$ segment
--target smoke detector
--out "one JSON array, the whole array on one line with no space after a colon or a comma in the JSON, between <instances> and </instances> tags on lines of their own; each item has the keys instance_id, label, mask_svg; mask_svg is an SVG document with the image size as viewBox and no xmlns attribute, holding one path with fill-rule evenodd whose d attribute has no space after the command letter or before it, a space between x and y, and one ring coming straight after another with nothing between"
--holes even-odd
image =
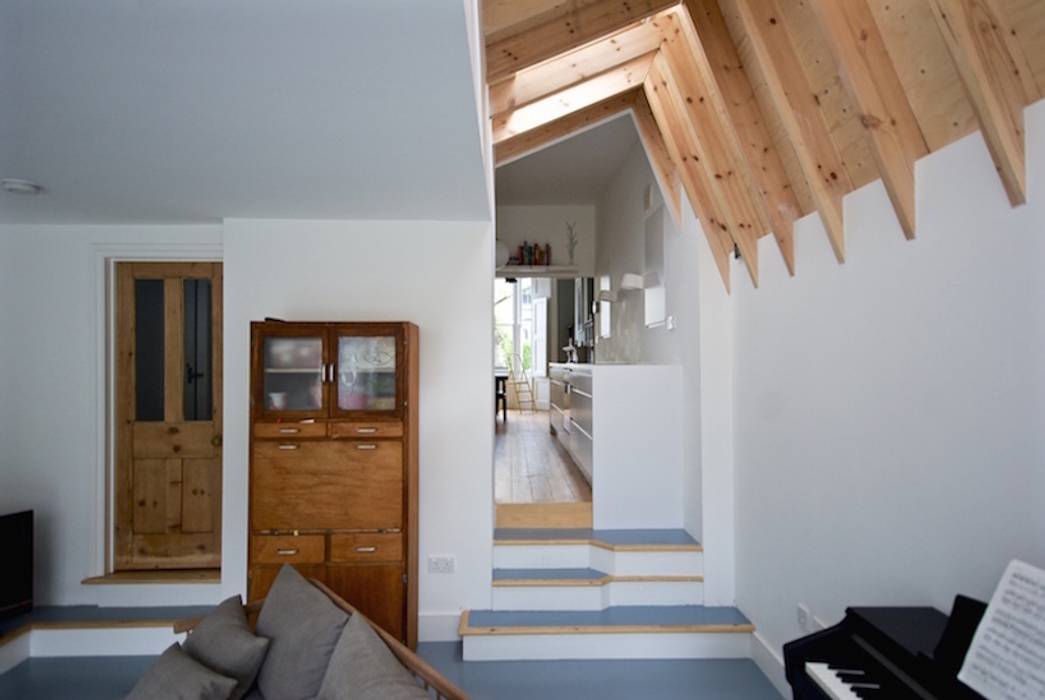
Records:
<instances>
[{"instance_id":1,"label":"smoke detector","mask_svg":"<svg viewBox=\"0 0 1045 700\"><path fill-rule=\"evenodd\" d=\"M0 181L0 185L6 191L14 194L31 195L35 195L39 194L43 191L43 187L33 182L21 179L11 178L5 178Z\"/></svg>"}]
</instances>

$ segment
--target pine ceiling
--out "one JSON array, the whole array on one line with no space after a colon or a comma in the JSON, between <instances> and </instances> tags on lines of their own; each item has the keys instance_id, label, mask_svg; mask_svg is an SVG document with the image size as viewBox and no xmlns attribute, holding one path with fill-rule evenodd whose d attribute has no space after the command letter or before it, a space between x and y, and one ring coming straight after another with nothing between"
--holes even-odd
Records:
<instances>
[{"instance_id":1,"label":"pine ceiling","mask_svg":"<svg viewBox=\"0 0 1045 700\"><path fill-rule=\"evenodd\" d=\"M585 0L483 0L487 79L496 159L500 165L630 109L675 217L685 195L702 223L723 282L730 289L729 255L738 252L755 286L759 282L758 238L772 234L789 272L795 274L793 221L816 210L838 262L846 260L843 195L881 178L905 236L916 236L914 165L918 159L979 128L1013 207L1026 201L1023 108L1045 96L1045 0Z\"/></svg>"}]
</instances>

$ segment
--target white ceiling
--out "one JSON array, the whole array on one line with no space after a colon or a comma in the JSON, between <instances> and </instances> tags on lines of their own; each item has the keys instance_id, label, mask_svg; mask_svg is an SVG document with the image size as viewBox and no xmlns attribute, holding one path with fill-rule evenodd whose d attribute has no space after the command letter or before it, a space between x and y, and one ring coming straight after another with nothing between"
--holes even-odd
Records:
<instances>
[{"instance_id":1,"label":"white ceiling","mask_svg":"<svg viewBox=\"0 0 1045 700\"><path fill-rule=\"evenodd\" d=\"M41 197L17 197L0 191L0 222L155 222L209 220L223 217L310 218L484 219L489 217L464 0L0 0L0 177L30 178L47 188Z\"/></svg>"},{"instance_id":2,"label":"white ceiling","mask_svg":"<svg viewBox=\"0 0 1045 700\"><path fill-rule=\"evenodd\" d=\"M514 205L594 203L606 189L638 137L632 118L626 113L619 117L498 168L495 176L497 205Z\"/></svg>"}]
</instances>

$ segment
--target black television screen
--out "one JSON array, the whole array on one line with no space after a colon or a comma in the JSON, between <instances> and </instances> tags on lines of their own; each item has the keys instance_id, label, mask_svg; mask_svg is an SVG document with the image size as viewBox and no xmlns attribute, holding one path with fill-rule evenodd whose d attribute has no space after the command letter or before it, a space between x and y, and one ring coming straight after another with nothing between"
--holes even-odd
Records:
<instances>
[{"instance_id":1,"label":"black television screen","mask_svg":"<svg viewBox=\"0 0 1045 700\"><path fill-rule=\"evenodd\" d=\"M33 511L24 511L17 513L0 516L0 547L4 549L7 566L5 573L0 576L0 618L7 618L27 611L32 608L33 583Z\"/></svg>"}]
</instances>

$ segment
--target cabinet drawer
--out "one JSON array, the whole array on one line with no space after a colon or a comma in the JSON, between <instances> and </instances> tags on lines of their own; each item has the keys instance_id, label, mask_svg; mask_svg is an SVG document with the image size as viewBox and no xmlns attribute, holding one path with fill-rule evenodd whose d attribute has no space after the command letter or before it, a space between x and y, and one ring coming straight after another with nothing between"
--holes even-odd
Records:
<instances>
[{"instance_id":1,"label":"cabinet drawer","mask_svg":"<svg viewBox=\"0 0 1045 700\"><path fill-rule=\"evenodd\" d=\"M571 390L576 389L590 395L592 394L592 378L591 374L580 372L572 372L569 379Z\"/></svg>"},{"instance_id":2,"label":"cabinet drawer","mask_svg":"<svg viewBox=\"0 0 1045 700\"><path fill-rule=\"evenodd\" d=\"M403 426L401 422L381 422L337 421L329 424L331 438L355 438L359 439L376 438L397 438L403 436Z\"/></svg>"},{"instance_id":3,"label":"cabinet drawer","mask_svg":"<svg viewBox=\"0 0 1045 700\"><path fill-rule=\"evenodd\" d=\"M591 397L578 391L571 392L570 418L583 430L590 435L593 435L593 406Z\"/></svg>"},{"instance_id":4,"label":"cabinet drawer","mask_svg":"<svg viewBox=\"0 0 1045 700\"><path fill-rule=\"evenodd\" d=\"M261 439L288 439L322 437L326 437L326 425L322 423L254 423L254 437Z\"/></svg>"},{"instance_id":5,"label":"cabinet drawer","mask_svg":"<svg viewBox=\"0 0 1045 700\"><path fill-rule=\"evenodd\" d=\"M400 529L403 523L403 448L400 441L379 440L367 441L335 441L255 442L253 449L252 480L252 526L253 530L326 529Z\"/></svg>"},{"instance_id":6,"label":"cabinet drawer","mask_svg":"<svg viewBox=\"0 0 1045 700\"><path fill-rule=\"evenodd\" d=\"M256 564L289 563L323 563L325 556L325 544L323 535L277 536L267 536L263 535L252 537L252 561Z\"/></svg>"},{"instance_id":7,"label":"cabinet drawer","mask_svg":"<svg viewBox=\"0 0 1045 700\"><path fill-rule=\"evenodd\" d=\"M576 462L578 467L582 472L590 483L593 477L593 443L590 437L580 429L576 421L572 421L571 425L570 440L570 451Z\"/></svg>"},{"instance_id":8,"label":"cabinet drawer","mask_svg":"<svg viewBox=\"0 0 1045 700\"><path fill-rule=\"evenodd\" d=\"M371 561L394 562L402 561L403 555L403 548L402 535L397 533L359 533L331 535L331 545L330 562L354 562Z\"/></svg>"}]
</instances>

